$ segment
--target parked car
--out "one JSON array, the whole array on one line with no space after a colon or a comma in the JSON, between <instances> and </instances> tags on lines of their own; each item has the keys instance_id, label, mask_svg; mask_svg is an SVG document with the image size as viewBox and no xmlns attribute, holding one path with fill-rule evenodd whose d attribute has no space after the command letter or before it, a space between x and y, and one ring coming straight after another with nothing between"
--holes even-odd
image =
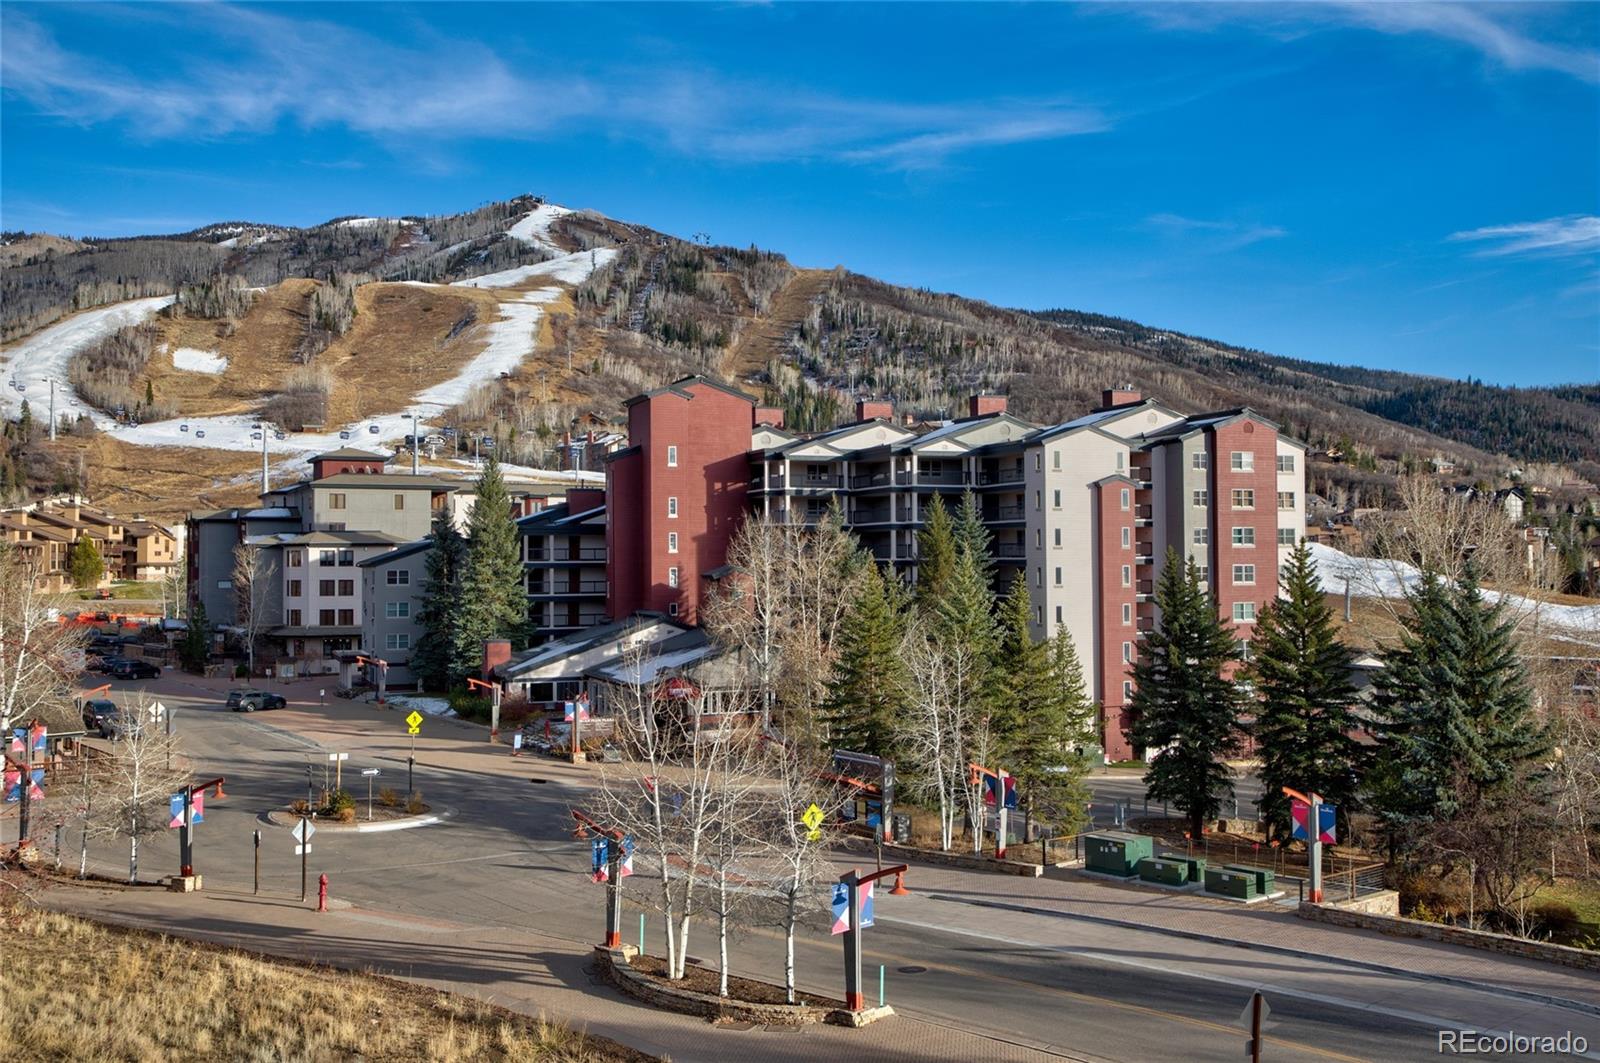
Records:
<instances>
[{"instance_id":1,"label":"parked car","mask_svg":"<svg viewBox=\"0 0 1600 1063\"><path fill-rule=\"evenodd\" d=\"M128 659L116 653L104 653L90 660L90 670L103 674L112 675L117 667L130 662Z\"/></svg>"},{"instance_id":2,"label":"parked car","mask_svg":"<svg viewBox=\"0 0 1600 1063\"><path fill-rule=\"evenodd\" d=\"M104 738L111 738L115 735L120 714L116 705L108 700L96 699L83 702L82 708L82 720L86 731Z\"/></svg>"},{"instance_id":3,"label":"parked car","mask_svg":"<svg viewBox=\"0 0 1600 1063\"><path fill-rule=\"evenodd\" d=\"M286 707L286 699L281 695L253 689L239 689L230 691L227 701L227 707L236 712L252 712L260 710L280 709Z\"/></svg>"},{"instance_id":4,"label":"parked car","mask_svg":"<svg viewBox=\"0 0 1600 1063\"><path fill-rule=\"evenodd\" d=\"M131 680L160 678L162 672L161 668L148 661L131 659L119 659L106 669L106 674L118 679Z\"/></svg>"}]
</instances>

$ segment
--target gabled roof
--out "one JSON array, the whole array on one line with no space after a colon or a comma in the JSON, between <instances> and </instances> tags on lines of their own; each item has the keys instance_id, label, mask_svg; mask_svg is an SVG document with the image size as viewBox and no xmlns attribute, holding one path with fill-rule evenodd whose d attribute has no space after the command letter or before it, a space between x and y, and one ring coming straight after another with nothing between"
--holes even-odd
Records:
<instances>
[{"instance_id":1,"label":"gabled roof","mask_svg":"<svg viewBox=\"0 0 1600 1063\"><path fill-rule=\"evenodd\" d=\"M657 626L672 633L667 638L689 631L688 627L657 612L641 611L623 619L587 628L531 648L513 656L512 660L495 670L503 679L513 679L624 638L630 634L646 627Z\"/></svg>"},{"instance_id":2,"label":"gabled roof","mask_svg":"<svg viewBox=\"0 0 1600 1063\"><path fill-rule=\"evenodd\" d=\"M432 539L424 538L363 560L357 563L357 567L380 567L427 551L432 548Z\"/></svg>"},{"instance_id":3,"label":"gabled roof","mask_svg":"<svg viewBox=\"0 0 1600 1063\"><path fill-rule=\"evenodd\" d=\"M623 406L628 407L643 401L666 394L675 394L686 399L692 399L692 395L688 389L693 386L702 385L713 388L750 403L753 407L756 401L753 397L742 391L720 382L700 375L693 375L678 379L666 385L640 394L626 400Z\"/></svg>"},{"instance_id":4,"label":"gabled roof","mask_svg":"<svg viewBox=\"0 0 1600 1063\"><path fill-rule=\"evenodd\" d=\"M1276 430L1279 426L1246 406L1232 409L1194 415L1135 438L1140 442L1148 444L1180 440L1206 430L1213 430L1243 420L1253 420Z\"/></svg>"},{"instance_id":5,"label":"gabled roof","mask_svg":"<svg viewBox=\"0 0 1600 1063\"><path fill-rule=\"evenodd\" d=\"M517 519L516 523L520 533L524 535L532 535L561 530L569 530L596 521L602 526L606 508L604 504L571 513L570 503L558 503L535 513Z\"/></svg>"},{"instance_id":6,"label":"gabled roof","mask_svg":"<svg viewBox=\"0 0 1600 1063\"><path fill-rule=\"evenodd\" d=\"M332 546L337 545L349 546L362 545L398 545L407 541L400 537L386 532L376 531L335 531L319 530L296 535L282 541L288 545Z\"/></svg>"},{"instance_id":7,"label":"gabled roof","mask_svg":"<svg viewBox=\"0 0 1600 1063\"><path fill-rule=\"evenodd\" d=\"M1101 428L1131 414L1147 410L1155 410L1178 418L1183 415L1153 399L1146 398L1138 401L1099 409L1069 421L1043 428L1034 438L1038 442L1065 434L1089 428Z\"/></svg>"},{"instance_id":8,"label":"gabled roof","mask_svg":"<svg viewBox=\"0 0 1600 1063\"><path fill-rule=\"evenodd\" d=\"M998 423L1004 422L1025 430L1025 433L1034 431L1037 426L1006 412L999 412L949 421L934 429L917 437L908 444L909 448L914 451L922 449L928 444L939 441L958 438L967 432ZM1018 440L1026 437L1018 436Z\"/></svg>"},{"instance_id":9,"label":"gabled roof","mask_svg":"<svg viewBox=\"0 0 1600 1063\"><path fill-rule=\"evenodd\" d=\"M328 460L376 461L382 463L388 463L392 458L379 453L367 451L351 447L342 447L335 450L314 455L306 459L307 463Z\"/></svg>"}]
</instances>

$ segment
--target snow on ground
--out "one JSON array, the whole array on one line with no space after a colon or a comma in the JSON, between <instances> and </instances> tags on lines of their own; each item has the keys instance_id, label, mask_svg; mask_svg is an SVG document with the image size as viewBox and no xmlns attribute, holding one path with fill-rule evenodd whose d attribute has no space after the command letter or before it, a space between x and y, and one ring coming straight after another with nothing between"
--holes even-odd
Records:
<instances>
[{"instance_id":1,"label":"snow on ground","mask_svg":"<svg viewBox=\"0 0 1600 1063\"><path fill-rule=\"evenodd\" d=\"M554 249L550 236L550 228L553 222L562 217L572 213L571 209L552 204L543 204L521 218L507 230L507 235L526 243Z\"/></svg>"},{"instance_id":2,"label":"snow on ground","mask_svg":"<svg viewBox=\"0 0 1600 1063\"><path fill-rule=\"evenodd\" d=\"M217 241L215 246L225 248L232 249L237 247L239 240L238 236L234 236L223 240Z\"/></svg>"},{"instance_id":3,"label":"snow on ground","mask_svg":"<svg viewBox=\"0 0 1600 1063\"><path fill-rule=\"evenodd\" d=\"M216 375L221 373L227 368L228 360L217 352L185 347L179 347L171 352L174 368L185 371Z\"/></svg>"},{"instance_id":4,"label":"snow on ground","mask_svg":"<svg viewBox=\"0 0 1600 1063\"><path fill-rule=\"evenodd\" d=\"M620 253L615 249L599 248L594 250L568 253L540 263L515 267L502 271L455 282L454 286L488 289L514 286L535 277L548 277L561 283L579 284L595 270L610 264Z\"/></svg>"},{"instance_id":5,"label":"snow on ground","mask_svg":"<svg viewBox=\"0 0 1600 1063\"><path fill-rule=\"evenodd\" d=\"M414 709L426 715L433 716L442 716L451 715L452 711L447 699L441 698L412 695L388 695L387 700L391 703L401 707Z\"/></svg>"},{"instance_id":6,"label":"snow on ground","mask_svg":"<svg viewBox=\"0 0 1600 1063\"><path fill-rule=\"evenodd\" d=\"M161 296L130 301L84 311L63 322L40 331L0 354L4 384L0 386L0 408L9 416L18 416L22 401L27 400L35 417L46 416L50 399L50 379L56 380L55 408L58 416L88 414L99 426L106 427L114 423L108 415L96 411L80 400L67 384L68 365L73 354L103 339L122 327L140 323L172 302L174 296ZM12 380L26 390L12 388Z\"/></svg>"},{"instance_id":7,"label":"snow on ground","mask_svg":"<svg viewBox=\"0 0 1600 1063\"><path fill-rule=\"evenodd\" d=\"M1342 594L1348 578L1351 592L1354 596L1374 598L1398 598L1420 581L1420 571L1410 563L1385 559L1350 556L1323 544L1311 543L1310 548L1324 591ZM1484 597L1491 602L1505 598L1508 609L1516 615L1536 616L1540 622L1594 638L1600 638L1600 605L1580 606L1545 603L1485 589Z\"/></svg>"},{"instance_id":8,"label":"snow on ground","mask_svg":"<svg viewBox=\"0 0 1600 1063\"><path fill-rule=\"evenodd\" d=\"M367 228L393 220L384 218L370 217L346 219L335 223L335 227L352 228Z\"/></svg>"}]
</instances>

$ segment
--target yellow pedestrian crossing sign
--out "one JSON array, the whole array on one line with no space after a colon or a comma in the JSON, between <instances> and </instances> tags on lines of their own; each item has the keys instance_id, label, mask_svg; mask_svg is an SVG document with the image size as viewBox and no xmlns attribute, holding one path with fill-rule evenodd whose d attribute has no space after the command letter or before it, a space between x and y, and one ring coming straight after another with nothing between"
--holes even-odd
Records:
<instances>
[{"instance_id":1,"label":"yellow pedestrian crossing sign","mask_svg":"<svg viewBox=\"0 0 1600 1063\"><path fill-rule=\"evenodd\" d=\"M420 725L423 720L423 716L414 709L405 719L408 728L409 734L416 735L420 733Z\"/></svg>"},{"instance_id":2,"label":"yellow pedestrian crossing sign","mask_svg":"<svg viewBox=\"0 0 1600 1063\"><path fill-rule=\"evenodd\" d=\"M812 841L819 840L821 836L820 826L824 819L824 814L816 803L812 803L803 814L801 818L802 823L808 828L807 838Z\"/></svg>"}]
</instances>

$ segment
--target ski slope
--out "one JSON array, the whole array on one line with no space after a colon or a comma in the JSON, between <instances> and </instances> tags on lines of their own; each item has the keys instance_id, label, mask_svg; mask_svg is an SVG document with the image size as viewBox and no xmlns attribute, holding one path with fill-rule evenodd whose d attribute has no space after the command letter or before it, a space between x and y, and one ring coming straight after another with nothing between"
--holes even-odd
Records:
<instances>
[{"instance_id":1,"label":"ski slope","mask_svg":"<svg viewBox=\"0 0 1600 1063\"><path fill-rule=\"evenodd\" d=\"M507 230L507 235L555 254L547 261L460 282L459 286L488 289L510 287L540 277L548 283L527 291L502 294L498 319L487 326L485 347L453 377L417 393L404 408L323 432L278 433L260 427L255 416L241 415L178 418L136 425L121 424L81 400L67 383L67 368L73 355L127 325L140 323L174 301L171 296L135 300L84 312L34 335L0 355L0 409L16 417L25 398L37 417L46 414L50 379L56 380L56 414L88 415L105 434L134 445L252 452L294 457L355 444L379 451L413 431L413 414L419 427L425 427L480 386L498 380L534 352L544 307L561 296L562 286L578 284L617 256L615 248L568 253L550 240L550 225L571 210L547 203L519 218ZM188 371L220 374L228 361L215 352L180 347L172 353L174 367ZM358 218L336 224L355 227L377 224L388 219Z\"/></svg>"}]
</instances>

